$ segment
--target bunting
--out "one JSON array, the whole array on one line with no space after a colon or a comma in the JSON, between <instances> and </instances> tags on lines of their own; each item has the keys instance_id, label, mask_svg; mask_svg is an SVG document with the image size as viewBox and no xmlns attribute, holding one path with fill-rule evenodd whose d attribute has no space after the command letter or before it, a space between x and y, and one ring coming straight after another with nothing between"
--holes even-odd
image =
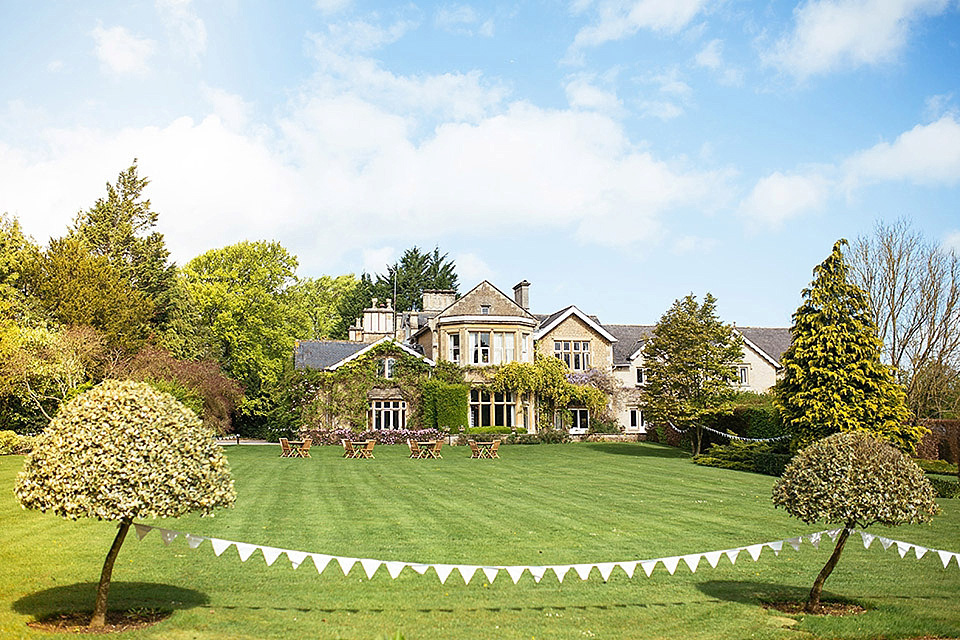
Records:
<instances>
[{"instance_id":1,"label":"bunting","mask_svg":"<svg viewBox=\"0 0 960 640\"><path fill-rule=\"evenodd\" d=\"M732 440L740 442L774 442L783 440L793 437L789 434L771 438L750 438L719 431L701 424L700 428L713 434ZM681 435L689 431L692 427L681 430L676 427L673 423L668 421L668 425L672 430Z\"/></svg>"},{"instance_id":2,"label":"bunting","mask_svg":"<svg viewBox=\"0 0 960 640\"><path fill-rule=\"evenodd\" d=\"M319 575L335 560L345 577L358 564L367 578L372 579L380 567L384 566L391 579L395 579L407 568L423 576L431 567L444 585L455 570L467 586L479 571L491 585L500 572L504 571L516 585L526 572L538 584L550 570L561 584L571 570L582 580L587 580L595 568L603 582L608 581L618 567L631 579L634 575L638 564L649 578L659 564L672 576L682 563L694 574L704 558L711 568L716 568L725 555L733 566L741 552L745 551L755 561L759 560L764 550L770 550L778 556L786 544L798 551L804 541L817 548L824 535L835 541L842 529L832 529L794 537L733 548L652 559L559 565L489 565L421 563L349 557L293 550L208 537L138 523L134 523L137 538L142 541L150 532L156 530L166 547L182 536L192 550L198 548L208 540L216 556L220 556L231 547L235 548L241 561L245 562L259 550L267 566L272 566L281 556L285 556L295 570L310 557ZM869 549L876 540L885 552L894 546L901 559L912 549L918 561L928 553L937 556L945 569L952 564L960 569L960 553L926 547L852 529L850 534L859 533L865 549Z\"/></svg>"}]
</instances>

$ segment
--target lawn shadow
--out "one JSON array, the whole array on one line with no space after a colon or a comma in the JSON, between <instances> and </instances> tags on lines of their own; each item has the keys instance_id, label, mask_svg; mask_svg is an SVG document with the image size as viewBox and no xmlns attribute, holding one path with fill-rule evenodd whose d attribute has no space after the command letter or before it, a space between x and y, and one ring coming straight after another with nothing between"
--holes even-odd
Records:
<instances>
[{"instance_id":1,"label":"lawn shadow","mask_svg":"<svg viewBox=\"0 0 960 640\"><path fill-rule=\"evenodd\" d=\"M698 589L706 595L717 599L752 605L783 602L799 602L806 601L810 587L803 587L761 582L724 580L711 580L696 585ZM825 590L824 599L829 594Z\"/></svg>"},{"instance_id":2,"label":"lawn shadow","mask_svg":"<svg viewBox=\"0 0 960 640\"><path fill-rule=\"evenodd\" d=\"M125 610L138 608L170 611L187 609L207 605L210 601L208 595L195 590L164 584L137 582L112 582L110 588L108 605L110 610ZM92 611L95 599L97 583L87 582L54 587L26 595L15 601L11 607L18 613L30 615L38 619L57 613Z\"/></svg>"},{"instance_id":3,"label":"lawn shadow","mask_svg":"<svg viewBox=\"0 0 960 640\"><path fill-rule=\"evenodd\" d=\"M643 457L651 457L667 459L689 459L691 456L689 452L673 447L652 443L625 443L601 442L599 443L588 443L584 445L588 448L603 453L619 455Z\"/></svg>"}]
</instances>

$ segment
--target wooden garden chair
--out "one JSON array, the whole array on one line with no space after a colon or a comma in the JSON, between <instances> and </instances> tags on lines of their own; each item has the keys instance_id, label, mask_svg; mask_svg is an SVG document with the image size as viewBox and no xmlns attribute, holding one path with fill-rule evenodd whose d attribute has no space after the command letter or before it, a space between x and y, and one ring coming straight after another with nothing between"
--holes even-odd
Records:
<instances>
[{"instance_id":1,"label":"wooden garden chair","mask_svg":"<svg viewBox=\"0 0 960 640\"><path fill-rule=\"evenodd\" d=\"M295 457L296 454L290 445L287 438L280 438L281 452L281 457Z\"/></svg>"},{"instance_id":2,"label":"wooden garden chair","mask_svg":"<svg viewBox=\"0 0 960 640\"><path fill-rule=\"evenodd\" d=\"M376 440L367 440L365 446L359 450L360 457L365 458L374 459L373 451L375 444Z\"/></svg>"},{"instance_id":3,"label":"wooden garden chair","mask_svg":"<svg viewBox=\"0 0 960 640\"><path fill-rule=\"evenodd\" d=\"M471 439L467 441L471 449L471 458L479 459L484 457L479 447L478 446L476 441Z\"/></svg>"},{"instance_id":4,"label":"wooden garden chair","mask_svg":"<svg viewBox=\"0 0 960 640\"><path fill-rule=\"evenodd\" d=\"M418 443L411 439L407 440L410 451L410 458L415 459L419 459L423 457L424 451L420 448Z\"/></svg>"},{"instance_id":5,"label":"wooden garden chair","mask_svg":"<svg viewBox=\"0 0 960 640\"><path fill-rule=\"evenodd\" d=\"M492 442L492 444L487 453L488 457L492 459L494 458L499 459L498 450L501 440L497 439Z\"/></svg>"},{"instance_id":6,"label":"wooden garden chair","mask_svg":"<svg viewBox=\"0 0 960 640\"><path fill-rule=\"evenodd\" d=\"M430 457L434 459L439 459L443 457L440 453L443 441L442 439L438 439L432 448L427 450Z\"/></svg>"},{"instance_id":7,"label":"wooden garden chair","mask_svg":"<svg viewBox=\"0 0 960 640\"><path fill-rule=\"evenodd\" d=\"M297 451L298 456L305 458L310 458L311 456L309 452L312 442L312 437L307 437L303 442L301 446Z\"/></svg>"},{"instance_id":8,"label":"wooden garden chair","mask_svg":"<svg viewBox=\"0 0 960 640\"><path fill-rule=\"evenodd\" d=\"M344 449L344 458L357 458L359 455L358 451L353 447L353 442L347 439L342 439L342 445Z\"/></svg>"}]
</instances>

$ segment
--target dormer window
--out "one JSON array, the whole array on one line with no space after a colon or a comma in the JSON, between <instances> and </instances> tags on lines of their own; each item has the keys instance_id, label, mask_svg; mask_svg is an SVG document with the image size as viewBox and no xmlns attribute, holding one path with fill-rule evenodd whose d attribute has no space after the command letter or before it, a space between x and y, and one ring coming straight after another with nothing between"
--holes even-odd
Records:
<instances>
[{"instance_id":1,"label":"dormer window","mask_svg":"<svg viewBox=\"0 0 960 640\"><path fill-rule=\"evenodd\" d=\"M395 362L395 358L386 358L378 362L378 376L388 379L392 379L394 376Z\"/></svg>"},{"instance_id":2,"label":"dormer window","mask_svg":"<svg viewBox=\"0 0 960 640\"><path fill-rule=\"evenodd\" d=\"M480 306L480 309L481 315L489 315L490 313L490 305L486 304Z\"/></svg>"}]
</instances>

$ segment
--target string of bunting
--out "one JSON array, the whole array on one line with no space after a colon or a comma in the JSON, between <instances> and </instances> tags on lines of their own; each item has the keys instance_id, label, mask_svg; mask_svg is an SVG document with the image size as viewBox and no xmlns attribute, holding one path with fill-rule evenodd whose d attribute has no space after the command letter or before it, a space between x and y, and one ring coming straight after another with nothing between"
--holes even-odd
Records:
<instances>
[{"instance_id":1,"label":"string of bunting","mask_svg":"<svg viewBox=\"0 0 960 640\"><path fill-rule=\"evenodd\" d=\"M772 438L749 438L719 431L710 427L705 426L701 426L702 429L719 436L725 437L731 440L742 442L771 442L784 440L792 437L788 434ZM668 425L677 433L681 435L689 431L693 427L689 427L683 430L678 429L673 423L668 421Z\"/></svg>"},{"instance_id":2,"label":"string of bunting","mask_svg":"<svg viewBox=\"0 0 960 640\"><path fill-rule=\"evenodd\" d=\"M733 565L744 550L756 562L765 548L779 555L785 544L798 551L805 540L817 548L824 534L835 541L842 529L833 529L785 539L729 549L644 560L558 565L490 565L444 564L395 561L339 556L286 549L202 536L138 523L134 523L137 536L140 541L154 529L168 547L177 537L183 537L192 550L209 541L216 556L220 556L231 547L235 547L241 561L246 562L258 549L269 567L282 555L286 555L294 570L309 559L320 574L335 560L345 577L358 563L370 580L382 565L393 580L407 567L422 576L432 568L442 584L456 569L466 585L480 571L491 585L501 570L506 572L515 585L527 571L538 584L548 571L553 572L561 584L568 572L573 571L582 580L587 580L595 568L605 583L618 566L632 579L638 565L649 578L659 563L672 575L682 561L694 574L704 558L714 569L725 555ZM850 531L861 535L865 549L869 548L876 539L886 550L895 545L902 559L912 547L917 560L929 553L938 555L945 569L953 561L960 569L960 554L948 551L932 549L855 530Z\"/></svg>"}]
</instances>

